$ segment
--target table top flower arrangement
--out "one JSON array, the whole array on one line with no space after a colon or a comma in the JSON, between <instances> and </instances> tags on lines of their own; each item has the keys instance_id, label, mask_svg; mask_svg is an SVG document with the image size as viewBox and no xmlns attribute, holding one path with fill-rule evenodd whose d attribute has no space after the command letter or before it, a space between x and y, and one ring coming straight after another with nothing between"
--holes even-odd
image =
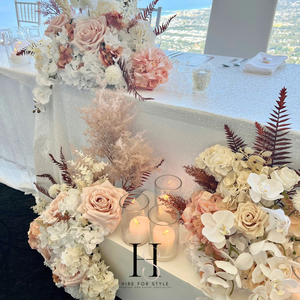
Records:
<instances>
[{"instance_id":1,"label":"table top flower arrangement","mask_svg":"<svg viewBox=\"0 0 300 300\"><path fill-rule=\"evenodd\" d=\"M162 50L155 47L155 38L166 30L174 16L163 24L152 29L149 20L151 15L158 0L153 1L141 13L137 7L137 0L125 0L121 1L111 0L70 0L71 4L66 0L51 0L42 2L42 14L48 17L48 26L43 34L50 38L31 45L25 51L33 55L35 59L35 66L38 71L36 81L38 85L33 91L35 104L35 112L40 112L44 110L44 105L49 102L53 84L60 82L82 89L88 89L100 86L100 87L125 88L137 98L144 100L148 100L153 98L143 98L136 89L146 89L151 90L168 81L168 74L173 65Z\"/></svg>"},{"instance_id":2,"label":"table top flower arrangement","mask_svg":"<svg viewBox=\"0 0 300 300\"><path fill-rule=\"evenodd\" d=\"M286 106L286 88L280 91L280 97L272 111L270 119L265 127L256 122L256 136L253 148L247 147L246 142L225 125L228 146L214 145L204 151L196 159L195 165L184 167L187 173L192 176L198 187L187 199L171 196L163 202L168 206L177 208L182 214L181 221L189 232L186 244L186 254L199 276L200 288L208 298L216 300L238 299L237 293L243 290L243 299L256 300L276 300L291 299L300 294L300 261L296 261L300 255L300 190L300 170L295 170L288 165L291 161L290 153L291 141L287 135L290 129L289 116Z\"/></svg>"},{"instance_id":3,"label":"table top flower arrangement","mask_svg":"<svg viewBox=\"0 0 300 300\"><path fill-rule=\"evenodd\" d=\"M119 203L121 197L142 186L152 173L157 170L163 161L155 157L152 152L152 148L144 138L142 133L132 134L127 127L132 123L133 117L130 112L134 103L125 99L124 93L102 90L92 106L82 108L82 116L88 125L87 134L91 146L82 152L75 149L74 153L77 158L67 162L61 150L60 161L50 155L51 160L60 168L62 178L54 178L49 174L42 174L37 177L41 180L51 181L51 187L45 188L40 182L35 184L41 196L37 198L37 204L32 208L39 216L32 222L28 233L30 247L38 251L45 259L44 263L52 270L54 283L59 287L63 287L74 299L95 300L114 300L118 287L118 281L102 259L99 246L107 235L114 232L121 219L121 207ZM95 157L101 158L107 162L100 161Z\"/></svg>"}]
</instances>

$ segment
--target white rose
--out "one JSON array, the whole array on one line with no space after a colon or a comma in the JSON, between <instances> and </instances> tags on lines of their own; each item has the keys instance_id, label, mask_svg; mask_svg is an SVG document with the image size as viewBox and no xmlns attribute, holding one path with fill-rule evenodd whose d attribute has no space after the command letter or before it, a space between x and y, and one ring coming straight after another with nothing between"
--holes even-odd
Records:
<instances>
[{"instance_id":1,"label":"white rose","mask_svg":"<svg viewBox=\"0 0 300 300\"><path fill-rule=\"evenodd\" d=\"M274 179L282 183L283 186L286 191L288 191L292 189L300 180L300 178L295 171L288 168L289 167L285 167L281 169L276 171L275 171L270 175L272 179Z\"/></svg>"},{"instance_id":2,"label":"white rose","mask_svg":"<svg viewBox=\"0 0 300 300\"><path fill-rule=\"evenodd\" d=\"M279 199L283 197L281 194L284 190L283 186L282 186L281 182L273 179L268 179L267 175L261 174L263 175L258 175L252 172L249 176L247 181L251 188L249 192L250 194L251 199L256 203L257 203L262 199L272 201Z\"/></svg>"},{"instance_id":3,"label":"white rose","mask_svg":"<svg viewBox=\"0 0 300 300\"><path fill-rule=\"evenodd\" d=\"M299 211L300 213L300 191L297 191L295 195L293 197L292 201L295 209Z\"/></svg>"},{"instance_id":4,"label":"white rose","mask_svg":"<svg viewBox=\"0 0 300 300\"><path fill-rule=\"evenodd\" d=\"M234 163L236 159L236 155L227 147L222 146L217 144L217 145L211 147L207 149L202 153L199 156L196 160L196 167L203 169L208 166L210 172L214 176L217 181L221 181L223 177L224 177L231 171L233 167L233 163Z\"/></svg>"}]
</instances>

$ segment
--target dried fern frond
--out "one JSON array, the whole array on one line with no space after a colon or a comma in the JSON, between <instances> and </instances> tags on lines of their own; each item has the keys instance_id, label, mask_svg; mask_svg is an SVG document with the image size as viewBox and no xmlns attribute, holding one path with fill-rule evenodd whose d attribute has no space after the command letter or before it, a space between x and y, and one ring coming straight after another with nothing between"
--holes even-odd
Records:
<instances>
[{"instance_id":1,"label":"dried fern frond","mask_svg":"<svg viewBox=\"0 0 300 300\"><path fill-rule=\"evenodd\" d=\"M41 186L34 182L34 184L39 192L40 192L53 200L54 198L50 196L48 190L47 190Z\"/></svg>"},{"instance_id":2,"label":"dried fern frond","mask_svg":"<svg viewBox=\"0 0 300 300\"><path fill-rule=\"evenodd\" d=\"M53 156L54 155L50 154L49 155L53 163L57 165L61 171L63 181L69 186L74 187L75 187L75 184L74 184L70 174L68 168L65 158L62 151L62 147L61 146L60 152L60 156L61 162L57 161Z\"/></svg>"},{"instance_id":3,"label":"dried fern frond","mask_svg":"<svg viewBox=\"0 0 300 300\"><path fill-rule=\"evenodd\" d=\"M205 190L211 193L215 193L218 185L218 183L213 176L206 174L205 171L194 166L190 165L191 166L183 166L187 174L193 177L195 182Z\"/></svg>"},{"instance_id":4,"label":"dried fern frond","mask_svg":"<svg viewBox=\"0 0 300 300\"><path fill-rule=\"evenodd\" d=\"M125 81L127 86L127 90L129 94L133 94L136 99L144 101L149 100L155 100L152 98L146 98L141 95L137 92L135 84L132 78L132 77L127 69L125 60L119 59L118 64L121 70Z\"/></svg>"},{"instance_id":5,"label":"dried fern frond","mask_svg":"<svg viewBox=\"0 0 300 300\"><path fill-rule=\"evenodd\" d=\"M44 17L48 17L46 22L45 23L45 24L49 24L53 18L61 14L62 13L62 9L59 6L55 1L56 0L42 0L41 3L41 8L39 11L43 16Z\"/></svg>"},{"instance_id":6,"label":"dried fern frond","mask_svg":"<svg viewBox=\"0 0 300 300\"><path fill-rule=\"evenodd\" d=\"M277 104L270 114L271 116L265 127L263 127L257 123L255 123L257 131L257 135L255 139L255 148L258 152L265 151L269 151L272 153L270 157L271 159L271 167L278 165L282 165L290 163L291 157L288 155L291 153L289 150L292 144L290 139L286 137L290 130L289 115L287 112L285 100L287 96L286 88L284 87L280 92L279 100L276 101Z\"/></svg>"},{"instance_id":7,"label":"dried fern frond","mask_svg":"<svg viewBox=\"0 0 300 300\"><path fill-rule=\"evenodd\" d=\"M48 178L52 184L57 184L57 183L54 179L50 174L43 174L41 175L36 175L37 177Z\"/></svg>"},{"instance_id":8,"label":"dried fern frond","mask_svg":"<svg viewBox=\"0 0 300 300\"><path fill-rule=\"evenodd\" d=\"M71 7L68 1L69 0L55 0L55 1L60 8L61 8L62 12L69 16L70 17L72 16L71 9Z\"/></svg>"},{"instance_id":9,"label":"dried fern frond","mask_svg":"<svg viewBox=\"0 0 300 300\"><path fill-rule=\"evenodd\" d=\"M288 193L287 191L288 196L293 196L297 193L297 189L300 188L300 180ZM299 177L300 175L300 169L294 171L296 172Z\"/></svg>"},{"instance_id":10,"label":"dried fern frond","mask_svg":"<svg viewBox=\"0 0 300 300\"><path fill-rule=\"evenodd\" d=\"M176 13L175 15L171 16L168 20L161 25L156 26L153 31L156 36L160 35L161 34L166 31L169 26L171 22L177 15Z\"/></svg>"},{"instance_id":11,"label":"dried fern frond","mask_svg":"<svg viewBox=\"0 0 300 300\"><path fill-rule=\"evenodd\" d=\"M242 138L237 136L228 126L229 125L224 125L225 132L226 136L227 142L228 147L235 153L239 152L240 149L244 150L242 149L247 146L245 142Z\"/></svg>"},{"instance_id":12,"label":"dried fern frond","mask_svg":"<svg viewBox=\"0 0 300 300\"><path fill-rule=\"evenodd\" d=\"M184 198L180 196L167 194L168 197L160 198L160 202L168 208L169 209L165 211L168 213L175 219L177 218L177 211L178 211L180 215L180 220L178 221L182 224L184 224L184 219L183 221L182 216L187 204L187 202ZM175 208L175 212L174 210Z\"/></svg>"}]
</instances>

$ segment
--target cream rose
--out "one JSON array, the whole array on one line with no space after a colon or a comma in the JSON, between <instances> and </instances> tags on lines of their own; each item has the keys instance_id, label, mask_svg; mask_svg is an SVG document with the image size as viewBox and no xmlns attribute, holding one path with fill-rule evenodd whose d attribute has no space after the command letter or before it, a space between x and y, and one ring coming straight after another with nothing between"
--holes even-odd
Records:
<instances>
[{"instance_id":1,"label":"cream rose","mask_svg":"<svg viewBox=\"0 0 300 300\"><path fill-rule=\"evenodd\" d=\"M96 19L90 19L79 21L77 22L76 27L74 31L74 37L73 44L77 46L80 51L87 53L95 53L99 48L100 43L104 40L104 35L106 31L107 27L106 20L105 16L101 16L100 18Z\"/></svg>"},{"instance_id":2,"label":"cream rose","mask_svg":"<svg viewBox=\"0 0 300 300\"><path fill-rule=\"evenodd\" d=\"M100 184L95 184L90 187L83 188L81 196L82 200L82 204L78 208L78 210L83 216L85 218L95 225L101 225L108 229L112 233L118 225L121 219L121 210L119 204L120 199L126 192L122 189L114 187L109 181L105 181L104 183Z\"/></svg>"},{"instance_id":3,"label":"cream rose","mask_svg":"<svg viewBox=\"0 0 300 300\"><path fill-rule=\"evenodd\" d=\"M77 273L73 275L68 272L66 267L64 264L60 263L59 263L53 272L53 278L54 282L58 283L59 282L65 287L74 287L80 284L83 279L84 279L86 272L77 272Z\"/></svg>"},{"instance_id":4,"label":"cream rose","mask_svg":"<svg viewBox=\"0 0 300 300\"><path fill-rule=\"evenodd\" d=\"M47 36L50 37L50 34L55 34L62 31L62 27L64 27L68 22L69 24L70 19L69 18L66 14L63 13L53 19L48 26L44 33L46 37Z\"/></svg>"},{"instance_id":5,"label":"cream rose","mask_svg":"<svg viewBox=\"0 0 300 300\"><path fill-rule=\"evenodd\" d=\"M234 214L235 223L235 227L242 232L242 233L250 238L254 238L259 237L264 235L264 229L269 218L267 213L260 208L260 207L256 205L251 202L245 203L240 203L237 210Z\"/></svg>"},{"instance_id":6,"label":"cream rose","mask_svg":"<svg viewBox=\"0 0 300 300\"><path fill-rule=\"evenodd\" d=\"M295 171L288 168L289 167L285 167L281 169L276 171L275 171L270 175L272 179L276 180L282 183L283 186L286 191L288 191L292 189L300 180L300 178Z\"/></svg>"},{"instance_id":7,"label":"cream rose","mask_svg":"<svg viewBox=\"0 0 300 300\"><path fill-rule=\"evenodd\" d=\"M64 191L65 192L60 192L58 196L51 202L47 210L42 214L44 222L44 223L48 224L52 224L56 222L61 215L59 211L58 212L59 207L59 203L67 196L68 196L68 192Z\"/></svg>"},{"instance_id":8,"label":"cream rose","mask_svg":"<svg viewBox=\"0 0 300 300\"><path fill-rule=\"evenodd\" d=\"M202 153L199 156L196 160L196 166L201 169L208 167L210 171L217 181L221 181L223 177L225 177L233 168L233 164L236 159L236 155L227 147L222 146L217 144L207 149Z\"/></svg>"}]
</instances>

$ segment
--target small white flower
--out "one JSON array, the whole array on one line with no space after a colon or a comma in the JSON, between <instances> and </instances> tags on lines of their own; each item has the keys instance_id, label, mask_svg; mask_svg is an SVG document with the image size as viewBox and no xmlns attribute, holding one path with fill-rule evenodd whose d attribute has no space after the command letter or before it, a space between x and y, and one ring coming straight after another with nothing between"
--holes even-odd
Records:
<instances>
[{"instance_id":1,"label":"small white flower","mask_svg":"<svg viewBox=\"0 0 300 300\"><path fill-rule=\"evenodd\" d=\"M52 95L52 89L47 86L39 86L35 88L34 88L32 92L33 92L34 97L34 101L35 101L39 104L44 105L48 103L50 99L51 93Z\"/></svg>"},{"instance_id":2,"label":"small white flower","mask_svg":"<svg viewBox=\"0 0 300 300\"><path fill-rule=\"evenodd\" d=\"M251 295L249 296L248 300L269 300L269 297L267 292L266 291L266 287L264 286L259 286L253 290Z\"/></svg>"},{"instance_id":3,"label":"small white flower","mask_svg":"<svg viewBox=\"0 0 300 300\"><path fill-rule=\"evenodd\" d=\"M252 172L249 176L247 181L251 188L249 192L252 199L255 203L257 203L262 199L270 201L273 201L279 199L283 197L281 194L284 190L284 189L282 185L279 181L272 179L268 179L268 178L265 174L258 175Z\"/></svg>"},{"instance_id":4,"label":"small white flower","mask_svg":"<svg viewBox=\"0 0 300 300\"><path fill-rule=\"evenodd\" d=\"M233 227L234 225L234 215L232 212L224 210L225 211L218 211L213 214L210 213L206 213L201 216L201 220L204 226L202 233L208 240L214 243L217 248L221 248L225 245L226 241L225 235L231 235L237 230Z\"/></svg>"},{"instance_id":5,"label":"small white flower","mask_svg":"<svg viewBox=\"0 0 300 300\"><path fill-rule=\"evenodd\" d=\"M108 67L105 72L105 79L106 79L108 84L112 85L116 85L120 83L123 78L122 72L119 66L117 65L112 65Z\"/></svg>"},{"instance_id":6,"label":"small white flower","mask_svg":"<svg viewBox=\"0 0 300 300\"><path fill-rule=\"evenodd\" d=\"M295 171L288 168L289 167L285 167L281 169L276 171L275 171L270 175L272 179L279 181L283 186L286 191L290 191L300 180L300 178Z\"/></svg>"},{"instance_id":7,"label":"small white flower","mask_svg":"<svg viewBox=\"0 0 300 300\"><path fill-rule=\"evenodd\" d=\"M60 191L60 186L59 184L56 184L52 185L49 189L49 195L53 198L55 198L57 196L59 189Z\"/></svg>"}]
</instances>

